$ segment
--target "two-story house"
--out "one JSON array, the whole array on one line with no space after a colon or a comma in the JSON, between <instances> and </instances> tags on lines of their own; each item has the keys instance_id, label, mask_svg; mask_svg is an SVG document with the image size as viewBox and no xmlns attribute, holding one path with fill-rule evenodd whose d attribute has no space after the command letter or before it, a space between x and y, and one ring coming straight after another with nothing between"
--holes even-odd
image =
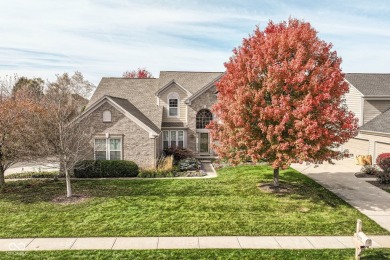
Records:
<instances>
[{"instance_id":1,"label":"two-story house","mask_svg":"<svg viewBox=\"0 0 390 260\"><path fill-rule=\"evenodd\" d=\"M369 154L373 156L374 163L377 156L382 153L386 152L390 152L390 74L356 73L346 73L346 80L350 86L350 91L345 96L347 106L355 115L359 121L359 134L354 138L350 139L350 141L343 145L342 149L348 149L351 154L358 155L364 155Z\"/></svg>"},{"instance_id":2,"label":"two-story house","mask_svg":"<svg viewBox=\"0 0 390 260\"><path fill-rule=\"evenodd\" d=\"M120 159L133 161L142 167L154 167L157 160L164 148L175 146L191 149L198 158L209 158L215 156L210 146L211 140L209 132L206 126L213 118L210 108L217 101L215 84L223 74L222 72L196 72L162 71L158 78L137 79L123 78L103 78L97 88L81 117L89 120L95 134L93 140L93 159L99 159L116 160Z\"/></svg>"}]
</instances>

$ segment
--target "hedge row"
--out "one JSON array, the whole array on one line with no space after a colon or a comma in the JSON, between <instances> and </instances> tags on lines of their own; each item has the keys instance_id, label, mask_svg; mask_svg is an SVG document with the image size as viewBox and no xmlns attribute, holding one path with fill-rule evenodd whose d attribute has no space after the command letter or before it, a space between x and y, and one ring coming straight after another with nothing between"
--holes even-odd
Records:
<instances>
[{"instance_id":1,"label":"hedge row","mask_svg":"<svg viewBox=\"0 0 390 260\"><path fill-rule=\"evenodd\" d=\"M117 160L85 160L78 163L75 167L74 172L74 176L77 178L102 178L123 177L135 177L138 175L139 171L137 164L131 161Z\"/></svg>"}]
</instances>

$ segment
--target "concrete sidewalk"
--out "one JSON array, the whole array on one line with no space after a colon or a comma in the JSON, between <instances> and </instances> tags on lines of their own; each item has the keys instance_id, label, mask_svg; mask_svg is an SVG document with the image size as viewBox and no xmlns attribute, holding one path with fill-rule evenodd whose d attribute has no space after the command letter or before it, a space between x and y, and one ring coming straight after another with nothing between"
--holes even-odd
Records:
<instances>
[{"instance_id":1,"label":"concrete sidewalk","mask_svg":"<svg viewBox=\"0 0 390 260\"><path fill-rule=\"evenodd\" d=\"M302 164L294 164L290 166L311 178L338 196L386 229L390 231L390 193L386 192L366 181L375 180L375 178L357 178L354 174L360 171L361 167L355 164L353 159L343 159L345 160L335 161L335 166L327 163L318 166Z\"/></svg>"},{"instance_id":2,"label":"concrete sidewalk","mask_svg":"<svg viewBox=\"0 0 390 260\"><path fill-rule=\"evenodd\" d=\"M45 250L87 250L110 249L114 250L135 249L229 249L326 249L335 249L354 248L353 238L350 236L254 236L219 236L215 237L106 237L84 238L31 238L9 239L0 239L0 251L22 251ZM390 248L390 236L370 236L373 240L373 248Z\"/></svg>"}]
</instances>

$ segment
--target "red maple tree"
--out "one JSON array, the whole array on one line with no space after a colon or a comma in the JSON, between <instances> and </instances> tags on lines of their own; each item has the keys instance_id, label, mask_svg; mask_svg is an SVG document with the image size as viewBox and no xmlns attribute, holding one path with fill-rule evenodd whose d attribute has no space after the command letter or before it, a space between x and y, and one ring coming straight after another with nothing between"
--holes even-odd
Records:
<instances>
[{"instance_id":1,"label":"red maple tree","mask_svg":"<svg viewBox=\"0 0 390 260\"><path fill-rule=\"evenodd\" d=\"M151 78L154 76L151 73L144 68L138 68L137 70L127 71L123 73L123 77L126 78Z\"/></svg>"},{"instance_id":2,"label":"red maple tree","mask_svg":"<svg viewBox=\"0 0 390 260\"><path fill-rule=\"evenodd\" d=\"M219 155L233 163L237 163L244 160L263 161L269 162L274 170L274 185L279 187L279 168L286 169L293 163L311 162L316 163L347 156L346 152L340 152L335 149L354 135L357 129L357 121L352 113L343 104L343 95L350 90L340 67L341 61L336 52L331 50L332 44L319 39L316 30L308 23L293 18L275 25L271 20L263 32L257 27L249 38L244 39L241 46L233 50L233 55L225 65L226 73L217 84L218 94L218 101L212 108L218 119L209 124L215 142L214 149Z\"/></svg>"}]
</instances>

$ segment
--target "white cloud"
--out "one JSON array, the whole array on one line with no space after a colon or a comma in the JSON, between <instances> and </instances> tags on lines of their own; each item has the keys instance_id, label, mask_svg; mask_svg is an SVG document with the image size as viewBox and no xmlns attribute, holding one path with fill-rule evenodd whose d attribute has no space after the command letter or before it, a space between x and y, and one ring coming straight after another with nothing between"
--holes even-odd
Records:
<instances>
[{"instance_id":1,"label":"white cloud","mask_svg":"<svg viewBox=\"0 0 390 260\"><path fill-rule=\"evenodd\" d=\"M252 32L257 23L263 28L270 18L275 21L285 20L290 16L309 21L319 32L322 39L333 42L335 47L343 58L345 71L370 71L387 72L390 49L389 44L390 9L386 2L380 1L375 9L372 4L368 8L364 2L344 3L343 9L331 2L326 2L322 5L292 4L288 1L250 1L246 2L226 1L94 1L90 0L50 1L41 0L29 1L14 0L0 2L0 31L2 38L0 45L0 75L16 72L21 75L36 76L53 79L55 74L77 70L83 72L87 78L97 84L102 76L121 76L123 71L139 67L146 67L157 77L160 70L223 70L223 62L227 61L233 48L239 45L242 39ZM373 15L378 12L380 7L381 17Z\"/></svg>"}]
</instances>

